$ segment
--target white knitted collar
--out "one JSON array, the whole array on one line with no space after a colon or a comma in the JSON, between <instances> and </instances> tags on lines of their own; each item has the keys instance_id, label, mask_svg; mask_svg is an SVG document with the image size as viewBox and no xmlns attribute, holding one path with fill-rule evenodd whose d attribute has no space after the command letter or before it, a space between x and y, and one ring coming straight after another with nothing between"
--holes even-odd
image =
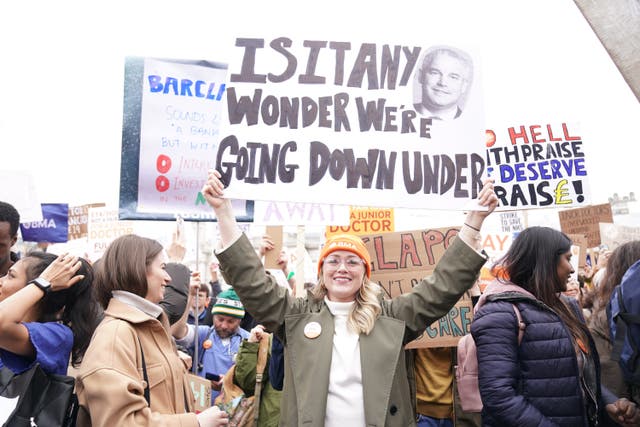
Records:
<instances>
[{"instance_id":1,"label":"white knitted collar","mask_svg":"<svg viewBox=\"0 0 640 427\"><path fill-rule=\"evenodd\" d=\"M325 303L329 309L329 310L333 316L341 315L348 316L352 308L356 301L344 302L338 302L330 301L326 295L324 298Z\"/></svg>"}]
</instances>

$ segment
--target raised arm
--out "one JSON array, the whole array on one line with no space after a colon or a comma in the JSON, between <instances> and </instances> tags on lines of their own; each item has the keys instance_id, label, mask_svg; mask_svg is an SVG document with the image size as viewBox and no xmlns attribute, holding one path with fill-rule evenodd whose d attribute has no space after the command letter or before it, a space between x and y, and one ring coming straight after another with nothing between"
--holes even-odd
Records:
<instances>
[{"instance_id":1,"label":"raised arm","mask_svg":"<svg viewBox=\"0 0 640 427\"><path fill-rule=\"evenodd\" d=\"M183 315L170 327L170 332L175 339L179 339L183 338L187 335L188 329L187 321L192 301L198 293L201 283L200 273L197 270L191 273L188 298Z\"/></svg>"},{"instance_id":2,"label":"raised arm","mask_svg":"<svg viewBox=\"0 0 640 427\"><path fill-rule=\"evenodd\" d=\"M222 246L225 247L234 242L242 233L236 222L232 207L231 200L224 198L224 185L220 180L221 176L219 172L215 170L211 170L208 174L208 178L202 189L202 194L213 209L217 217Z\"/></svg>"}]
</instances>

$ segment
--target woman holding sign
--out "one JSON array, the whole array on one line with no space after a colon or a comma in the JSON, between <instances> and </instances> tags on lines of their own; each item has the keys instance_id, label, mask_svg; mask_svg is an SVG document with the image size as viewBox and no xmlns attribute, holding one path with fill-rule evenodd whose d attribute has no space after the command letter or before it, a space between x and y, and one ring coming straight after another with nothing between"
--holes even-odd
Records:
<instances>
[{"instance_id":1,"label":"woman holding sign","mask_svg":"<svg viewBox=\"0 0 640 427\"><path fill-rule=\"evenodd\" d=\"M334 426L362 426L366 425L415 426L415 389L408 376L413 374L412 362L403 346L419 336L429 324L446 314L465 291L473 285L486 257L479 253L479 231L484 220L498 205L492 181L487 181L479 195L479 202L486 210L470 212L459 236L448 249L430 277L424 279L407 294L385 301L378 286L370 281L371 269L370 256L360 238L349 235L337 235L327 241L322 250L318 266L318 285L304 297L295 298L270 275L266 273L248 238L242 234L236 223L230 200L224 198L224 188L218 171L211 171L202 192L216 213L223 249L217 253L222 274L234 287L244 305L262 325L279 335L285 346L285 381L281 410L281 425Z\"/></svg>"}]
</instances>

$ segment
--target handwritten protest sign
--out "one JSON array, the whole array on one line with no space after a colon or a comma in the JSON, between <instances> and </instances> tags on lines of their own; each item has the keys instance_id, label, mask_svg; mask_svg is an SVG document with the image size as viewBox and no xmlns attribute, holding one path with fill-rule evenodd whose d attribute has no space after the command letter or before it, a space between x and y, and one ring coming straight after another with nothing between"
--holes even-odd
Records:
<instances>
[{"instance_id":1,"label":"handwritten protest sign","mask_svg":"<svg viewBox=\"0 0 640 427\"><path fill-rule=\"evenodd\" d=\"M103 203L98 203L94 204L89 204L78 206L69 207L68 226L68 240L73 240L87 237L88 233L88 210L92 207L102 207L106 205Z\"/></svg>"},{"instance_id":2,"label":"handwritten protest sign","mask_svg":"<svg viewBox=\"0 0 640 427\"><path fill-rule=\"evenodd\" d=\"M512 208L567 208L587 205L590 201L590 191L583 139L578 124L563 122L552 123L522 123L502 129L494 129L487 131L487 171L496 180L494 189L500 201L499 209Z\"/></svg>"},{"instance_id":3,"label":"handwritten protest sign","mask_svg":"<svg viewBox=\"0 0 640 427\"><path fill-rule=\"evenodd\" d=\"M512 232L518 232L523 231L525 227L524 224L525 224L522 212L516 211L511 211L507 212L501 212L499 215L501 227L502 231L507 233Z\"/></svg>"},{"instance_id":4,"label":"handwritten protest sign","mask_svg":"<svg viewBox=\"0 0 640 427\"><path fill-rule=\"evenodd\" d=\"M226 77L226 69L212 64L191 63L187 64L145 57L142 101L144 106L141 119L139 192L138 201L140 211L167 211L172 212L176 210L172 202L181 202L187 211L193 210L198 201L198 194L206 179L207 171L214 168L214 153L217 148L218 130Z\"/></svg>"},{"instance_id":5,"label":"handwritten protest sign","mask_svg":"<svg viewBox=\"0 0 640 427\"><path fill-rule=\"evenodd\" d=\"M378 233L391 232L395 231L395 227L394 212L393 208L379 208L351 207L349 215L349 224L344 226L336 225L330 225L326 227L325 235L327 238L333 235L341 233L347 233L357 235L365 235L373 233Z\"/></svg>"},{"instance_id":6,"label":"handwritten protest sign","mask_svg":"<svg viewBox=\"0 0 640 427\"><path fill-rule=\"evenodd\" d=\"M426 72L433 72L424 59L437 50L433 45L378 43L363 43L353 40L307 40L285 36L276 38L236 38L228 75L225 116L221 124L221 136L215 163L227 185L226 196L233 198L259 200L317 202L320 193L324 203L361 206L454 209L464 209L480 190L485 169L484 134L480 67L476 66L477 54L464 46L464 72L457 76L463 94L456 115L449 117L435 117L425 113L421 103Z\"/></svg>"},{"instance_id":7,"label":"handwritten protest sign","mask_svg":"<svg viewBox=\"0 0 640 427\"><path fill-rule=\"evenodd\" d=\"M198 412L203 411L211 407L211 381L193 374L188 373L186 376L189 384L193 393L194 399L195 399L194 410Z\"/></svg>"},{"instance_id":8,"label":"handwritten protest sign","mask_svg":"<svg viewBox=\"0 0 640 427\"><path fill-rule=\"evenodd\" d=\"M611 250L625 243L636 240L640 240L640 227L635 227L601 222L599 226L602 244L606 245Z\"/></svg>"},{"instance_id":9,"label":"handwritten protest sign","mask_svg":"<svg viewBox=\"0 0 640 427\"><path fill-rule=\"evenodd\" d=\"M289 202L263 201L255 200L254 205L253 221L255 224L272 225L345 225L349 224L349 206L321 204L317 203Z\"/></svg>"},{"instance_id":10,"label":"handwritten protest sign","mask_svg":"<svg viewBox=\"0 0 640 427\"><path fill-rule=\"evenodd\" d=\"M118 211L105 207L93 207L88 209L88 253L92 261L94 261L102 256L111 242L122 235L134 233L134 227L132 221L120 221L118 218Z\"/></svg>"},{"instance_id":11,"label":"handwritten protest sign","mask_svg":"<svg viewBox=\"0 0 640 427\"><path fill-rule=\"evenodd\" d=\"M432 273L437 263L454 238L458 234L459 228L441 228L421 230L367 235L362 237L372 258L372 273L371 280L380 284L388 298L408 292L426 276ZM463 297L445 316L426 328L425 332L419 339L409 343L408 348L447 346L454 346L461 336L469 332L473 314L471 300Z\"/></svg>"},{"instance_id":12,"label":"handwritten protest sign","mask_svg":"<svg viewBox=\"0 0 640 427\"><path fill-rule=\"evenodd\" d=\"M579 234L571 234L567 236L572 240L572 253L574 252L573 248L576 247L578 248L576 255L577 261L577 267L582 270L586 265L588 242L586 236Z\"/></svg>"},{"instance_id":13,"label":"handwritten protest sign","mask_svg":"<svg viewBox=\"0 0 640 427\"><path fill-rule=\"evenodd\" d=\"M120 217L124 219L148 219L175 220L178 216L188 221L213 221L215 217L200 191L207 177L208 170L214 168L226 83L226 65L209 61L127 57L125 64L125 80L120 193ZM235 200L233 206L237 219L249 221L247 202L243 200Z\"/></svg>"},{"instance_id":14,"label":"handwritten protest sign","mask_svg":"<svg viewBox=\"0 0 640 427\"><path fill-rule=\"evenodd\" d=\"M587 239L587 243L590 248L600 245L601 240L599 223L613 223L613 217L610 204L595 205L582 208L571 209L558 212L561 229L565 234L583 234Z\"/></svg>"}]
</instances>

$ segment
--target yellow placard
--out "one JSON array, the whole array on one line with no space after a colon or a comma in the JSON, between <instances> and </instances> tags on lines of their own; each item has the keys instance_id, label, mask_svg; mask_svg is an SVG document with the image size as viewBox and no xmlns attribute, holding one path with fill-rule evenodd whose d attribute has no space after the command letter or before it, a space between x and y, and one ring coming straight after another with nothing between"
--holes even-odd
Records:
<instances>
[{"instance_id":1,"label":"yellow placard","mask_svg":"<svg viewBox=\"0 0 640 427\"><path fill-rule=\"evenodd\" d=\"M394 212L393 208L362 208L350 207L350 221L349 225L343 226L327 226L325 234L327 238L337 234L345 233L357 235L364 235L382 233L395 232Z\"/></svg>"}]
</instances>

